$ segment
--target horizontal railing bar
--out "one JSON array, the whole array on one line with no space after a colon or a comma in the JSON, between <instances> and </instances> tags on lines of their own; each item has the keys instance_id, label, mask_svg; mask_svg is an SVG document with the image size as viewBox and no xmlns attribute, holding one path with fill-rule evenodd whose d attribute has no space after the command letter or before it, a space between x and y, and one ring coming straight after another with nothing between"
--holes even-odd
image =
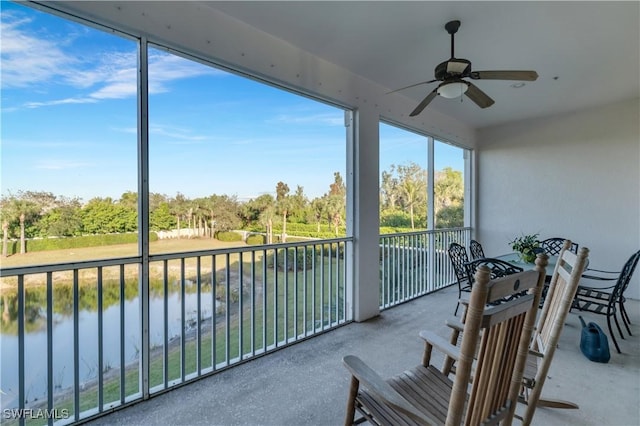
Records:
<instances>
[{"instance_id":1,"label":"horizontal railing bar","mask_svg":"<svg viewBox=\"0 0 640 426\"><path fill-rule=\"evenodd\" d=\"M218 249L202 250L172 253L152 254L149 257L149 262L213 255L241 253L272 249L283 249L285 248L338 243L353 241L353 238L348 237L307 241L276 244L262 245L254 245L246 247L233 247ZM96 268L100 266L116 266L124 264L133 264L142 262L142 256L132 256L128 257L124 257L85 261L38 265L4 268L0 268L0 277L8 277L20 275L27 275L50 272L56 272L80 269Z\"/></svg>"},{"instance_id":2,"label":"horizontal railing bar","mask_svg":"<svg viewBox=\"0 0 640 426\"><path fill-rule=\"evenodd\" d=\"M416 235L421 235L438 234L455 232L464 231L470 231L473 229L470 227L458 227L456 228L451 228L426 230L420 230L405 232L380 234L380 239L389 238L395 238Z\"/></svg>"},{"instance_id":3,"label":"horizontal railing bar","mask_svg":"<svg viewBox=\"0 0 640 426\"><path fill-rule=\"evenodd\" d=\"M52 264L25 266L20 267L4 268L0 268L0 277L8 277L12 276L37 274L51 272L57 272L84 269L95 268L102 266L115 266L140 263L142 260L142 256L135 256L133 257L128 257L114 258L99 260L94 260L78 262L72 262Z\"/></svg>"},{"instance_id":4,"label":"horizontal railing bar","mask_svg":"<svg viewBox=\"0 0 640 426\"><path fill-rule=\"evenodd\" d=\"M191 257L216 255L242 253L273 249L280 249L305 246L320 245L324 245L336 243L349 242L353 241L353 238L344 237L344 238L325 239L297 242L273 244L257 245L242 247L232 247L217 249L210 249L176 253L154 254L149 256L149 262L168 259L177 259L185 257Z\"/></svg>"}]
</instances>

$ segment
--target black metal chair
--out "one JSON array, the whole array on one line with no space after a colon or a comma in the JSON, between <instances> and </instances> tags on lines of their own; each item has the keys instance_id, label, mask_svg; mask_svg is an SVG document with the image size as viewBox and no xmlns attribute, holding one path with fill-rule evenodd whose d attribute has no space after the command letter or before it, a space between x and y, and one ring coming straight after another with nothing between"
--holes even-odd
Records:
<instances>
[{"instance_id":1,"label":"black metal chair","mask_svg":"<svg viewBox=\"0 0 640 426\"><path fill-rule=\"evenodd\" d=\"M613 333L611 322L611 317L615 321L617 328L622 339L625 339L617 317L617 310L619 309L620 315L629 335L632 335L629 326L630 320L624 306L625 299L624 294L628 286L637 265L640 259L640 249L628 259L621 271L617 272L599 270L587 268L581 277L588 280L603 281L617 281L613 286L605 287L594 287L582 285L578 287L572 306L573 309L590 312L606 316L609 332L618 353L622 353Z\"/></svg>"},{"instance_id":2,"label":"black metal chair","mask_svg":"<svg viewBox=\"0 0 640 426\"><path fill-rule=\"evenodd\" d=\"M458 285L459 294L458 297L458 302L454 314L457 315L460 302L459 301L463 292L471 292L472 282L473 277L470 280L466 270L465 265L469 260L466 248L458 243L451 243L448 249L448 254L453 267Z\"/></svg>"},{"instance_id":3,"label":"black metal chair","mask_svg":"<svg viewBox=\"0 0 640 426\"><path fill-rule=\"evenodd\" d=\"M541 242L541 247L547 255L554 256L558 256L564 245L565 238L555 237L546 239ZM572 242L569 250L577 255L578 249L578 244Z\"/></svg>"},{"instance_id":4,"label":"black metal chair","mask_svg":"<svg viewBox=\"0 0 640 426\"><path fill-rule=\"evenodd\" d=\"M498 278L524 271L524 269L502 260L493 258L480 258L466 263L465 267L468 277L473 278L477 270L481 266L487 266L491 271L490 277L492 280ZM511 299L509 298L497 301L495 304L499 304ZM523 295L522 293L518 293L515 297Z\"/></svg>"},{"instance_id":5,"label":"black metal chair","mask_svg":"<svg viewBox=\"0 0 640 426\"><path fill-rule=\"evenodd\" d=\"M490 279L495 279L523 271L525 269L522 268L500 259L490 258L480 258L467 262L465 265L466 272L468 277L473 277L475 274L479 266L483 265L488 267L491 271Z\"/></svg>"},{"instance_id":6,"label":"black metal chair","mask_svg":"<svg viewBox=\"0 0 640 426\"><path fill-rule=\"evenodd\" d=\"M502 260L493 258L482 258L466 262L464 265L467 276L467 278L473 287L475 274L480 266L486 266L491 270L490 277L492 280L523 271L524 269ZM500 304L506 301L510 300L510 298L495 301L495 304ZM523 296L523 293L517 293L515 297Z\"/></svg>"},{"instance_id":7,"label":"black metal chair","mask_svg":"<svg viewBox=\"0 0 640 426\"><path fill-rule=\"evenodd\" d=\"M477 241L472 239L470 242L469 251L470 249L471 256L473 260L479 259L481 258L485 258L485 256L482 245Z\"/></svg>"}]
</instances>

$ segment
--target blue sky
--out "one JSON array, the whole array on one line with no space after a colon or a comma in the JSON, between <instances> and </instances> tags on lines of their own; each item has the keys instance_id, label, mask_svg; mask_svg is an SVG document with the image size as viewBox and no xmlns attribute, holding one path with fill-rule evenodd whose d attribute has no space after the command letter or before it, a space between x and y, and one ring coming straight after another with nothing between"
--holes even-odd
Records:
<instances>
[{"instance_id":1,"label":"blue sky","mask_svg":"<svg viewBox=\"0 0 640 426\"><path fill-rule=\"evenodd\" d=\"M118 198L124 191L135 191L137 187L136 173L137 55L134 41L75 23L19 5L2 1L2 130L0 186L4 195L22 190L45 191L86 200L96 196ZM154 47L149 55L150 190L172 196L180 192L191 198L216 194L236 195L240 199L253 198L264 193L274 193L278 180L287 183L293 192L299 184L310 199L327 192L336 171L346 175L345 130L342 110L328 105L176 56ZM410 161L426 166L426 145L423 137L384 124L381 128L381 170ZM462 169L462 150L442 145L438 150L436 169L449 165Z\"/></svg>"}]
</instances>

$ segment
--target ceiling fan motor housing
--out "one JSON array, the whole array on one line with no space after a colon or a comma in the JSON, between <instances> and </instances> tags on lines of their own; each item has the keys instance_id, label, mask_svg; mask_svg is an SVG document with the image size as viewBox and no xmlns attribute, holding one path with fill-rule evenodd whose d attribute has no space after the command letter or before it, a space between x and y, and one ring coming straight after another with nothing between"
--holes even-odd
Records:
<instances>
[{"instance_id":1,"label":"ceiling fan motor housing","mask_svg":"<svg viewBox=\"0 0 640 426\"><path fill-rule=\"evenodd\" d=\"M452 58L441 63L435 68L435 76L436 80L444 81L455 78L459 78L468 76L471 72L471 62L465 59Z\"/></svg>"}]
</instances>

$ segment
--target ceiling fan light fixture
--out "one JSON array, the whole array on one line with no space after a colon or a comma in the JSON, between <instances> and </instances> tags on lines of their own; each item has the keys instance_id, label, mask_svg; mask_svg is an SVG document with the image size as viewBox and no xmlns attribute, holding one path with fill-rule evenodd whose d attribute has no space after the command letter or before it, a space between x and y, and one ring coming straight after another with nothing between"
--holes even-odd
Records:
<instances>
[{"instance_id":1,"label":"ceiling fan light fixture","mask_svg":"<svg viewBox=\"0 0 640 426\"><path fill-rule=\"evenodd\" d=\"M461 81L456 81L458 82L453 82L441 85L437 88L437 92L440 96L451 99L462 96L466 92L468 88L467 84Z\"/></svg>"}]
</instances>

